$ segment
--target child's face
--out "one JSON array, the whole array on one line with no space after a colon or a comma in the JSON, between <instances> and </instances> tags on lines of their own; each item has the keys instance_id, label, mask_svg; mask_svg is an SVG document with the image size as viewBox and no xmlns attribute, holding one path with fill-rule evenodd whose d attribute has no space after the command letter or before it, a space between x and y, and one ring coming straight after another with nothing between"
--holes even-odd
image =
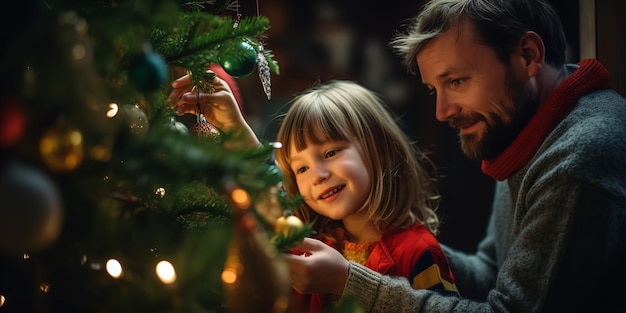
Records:
<instances>
[{"instance_id":1,"label":"child's face","mask_svg":"<svg viewBox=\"0 0 626 313\"><path fill-rule=\"evenodd\" d=\"M303 151L296 151L294 145L290 145L290 166L295 176L298 189L308 205L319 214L335 220L340 220L353 215L362 208L369 195L372 181L360 154L358 143L345 141L329 141L322 144L309 144Z\"/></svg>"}]
</instances>

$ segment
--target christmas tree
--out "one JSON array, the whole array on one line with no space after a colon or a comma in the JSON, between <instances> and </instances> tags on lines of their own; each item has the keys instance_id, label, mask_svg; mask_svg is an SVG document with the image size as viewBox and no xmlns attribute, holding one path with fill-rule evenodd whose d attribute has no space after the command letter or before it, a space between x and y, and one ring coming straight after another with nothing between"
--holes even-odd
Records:
<instances>
[{"instance_id":1,"label":"christmas tree","mask_svg":"<svg viewBox=\"0 0 626 313\"><path fill-rule=\"evenodd\" d=\"M290 199L281 193L282 175L270 160L274 146L266 141L261 148L224 148L224 144L238 138L222 132L210 136L179 121L167 104L168 80L181 73L188 73L199 88L214 75L206 70L212 64L218 64L233 77L247 76L256 71L265 94L271 98L271 73L279 74L278 64L263 43L264 32L270 27L267 17L239 15L237 2L153 0L43 1L32 0L12 4L12 10L5 9L4 26L21 24L14 32L3 35L2 76L0 118L0 192L3 200L0 209L0 312L285 312L289 310L289 288L286 271L279 252L294 244L310 231L305 225L290 232L275 228L275 222L300 199ZM207 123L198 117L196 127Z\"/></svg>"}]
</instances>

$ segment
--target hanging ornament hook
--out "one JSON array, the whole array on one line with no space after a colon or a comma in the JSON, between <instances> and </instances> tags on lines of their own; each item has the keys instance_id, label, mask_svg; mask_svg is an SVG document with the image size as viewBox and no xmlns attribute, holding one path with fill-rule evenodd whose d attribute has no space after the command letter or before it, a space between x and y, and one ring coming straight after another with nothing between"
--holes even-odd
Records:
<instances>
[{"instance_id":1,"label":"hanging ornament hook","mask_svg":"<svg viewBox=\"0 0 626 313\"><path fill-rule=\"evenodd\" d=\"M200 102L200 88L196 86L195 88L196 96L196 115L197 117L195 125L191 129L194 134L195 134L201 139L208 137L212 138L216 143L221 141L221 135L219 129L212 124L207 121L202 111L202 108Z\"/></svg>"},{"instance_id":2,"label":"hanging ornament hook","mask_svg":"<svg viewBox=\"0 0 626 313\"><path fill-rule=\"evenodd\" d=\"M194 87L196 92L196 118L197 116L196 122L198 123L202 122L206 122L206 120L202 112L200 102L200 88Z\"/></svg>"},{"instance_id":3,"label":"hanging ornament hook","mask_svg":"<svg viewBox=\"0 0 626 313\"><path fill-rule=\"evenodd\" d=\"M233 26L233 28L237 28L238 27L242 16L239 11L239 1L237 0L235 5L236 9L236 13L235 20Z\"/></svg>"}]
</instances>

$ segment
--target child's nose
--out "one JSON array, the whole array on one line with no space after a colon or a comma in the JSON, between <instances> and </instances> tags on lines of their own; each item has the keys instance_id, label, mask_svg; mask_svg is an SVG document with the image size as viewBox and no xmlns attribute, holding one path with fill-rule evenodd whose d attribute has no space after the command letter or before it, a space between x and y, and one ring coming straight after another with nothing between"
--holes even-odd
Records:
<instances>
[{"instance_id":1,"label":"child's nose","mask_svg":"<svg viewBox=\"0 0 626 313\"><path fill-rule=\"evenodd\" d=\"M320 184L321 183L325 181L329 176L329 172L324 168L319 168L315 169L314 181L314 185Z\"/></svg>"}]
</instances>

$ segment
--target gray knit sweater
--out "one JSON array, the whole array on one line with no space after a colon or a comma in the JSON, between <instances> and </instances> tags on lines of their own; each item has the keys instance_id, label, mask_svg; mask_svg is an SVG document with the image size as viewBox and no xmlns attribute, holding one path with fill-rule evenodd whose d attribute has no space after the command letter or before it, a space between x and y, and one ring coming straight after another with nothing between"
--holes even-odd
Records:
<instances>
[{"instance_id":1,"label":"gray knit sweater","mask_svg":"<svg viewBox=\"0 0 626 313\"><path fill-rule=\"evenodd\" d=\"M570 113L551 131L530 160L506 179L497 183L491 215L486 235L473 255L462 253L445 246L462 298L446 297L427 290L413 290L405 279L381 276L355 263L350 263L348 279L344 292L344 298L354 298L361 302L367 312L626 312L626 287L621 284L626 278L626 100L614 91L600 90L581 97Z\"/></svg>"}]
</instances>

